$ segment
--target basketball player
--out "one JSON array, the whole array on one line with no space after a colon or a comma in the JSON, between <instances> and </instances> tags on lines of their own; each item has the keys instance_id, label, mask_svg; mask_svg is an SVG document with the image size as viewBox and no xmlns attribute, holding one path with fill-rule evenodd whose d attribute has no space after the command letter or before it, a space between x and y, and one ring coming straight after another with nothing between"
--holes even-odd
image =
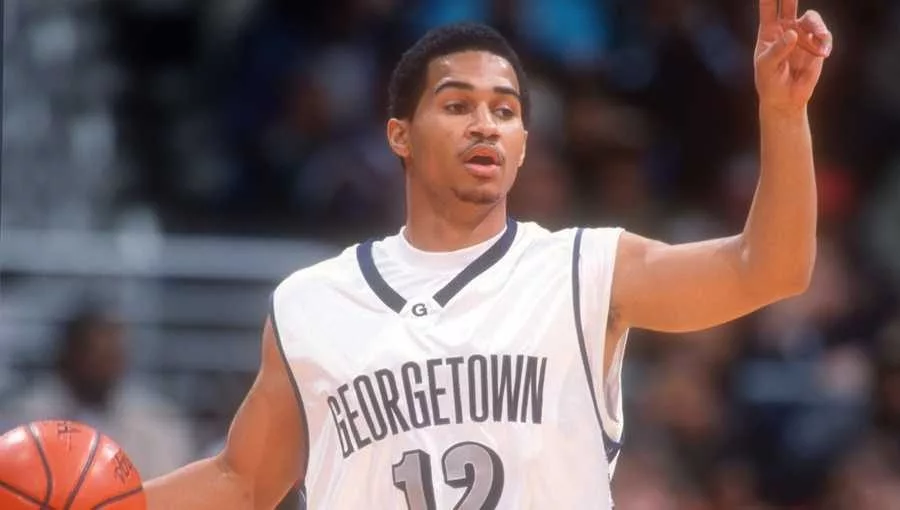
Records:
<instances>
[{"instance_id":1,"label":"basketball player","mask_svg":"<svg viewBox=\"0 0 900 510\"><path fill-rule=\"evenodd\" d=\"M797 16L797 0L760 0L761 20L755 63L762 137L761 172L757 193L743 232L733 237L672 246L614 228L572 229L552 232L507 217L506 198L527 152L528 87L517 56L498 33L480 25L453 25L432 31L405 53L392 75L387 140L406 172L407 224L395 236L350 247L339 256L293 274L276 288L262 336L262 361L258 377L235 418L222 453L145 484L152 510L272 509L298 479L304 483L308 508L333 510L390 509L610 509L610 479L622 438L621 367L629 328L679 332L709 328L806 290L816 255L816 197L811 137L806 108L831 46L831 36L817 12Z\"/></svg>"}]
</instances>

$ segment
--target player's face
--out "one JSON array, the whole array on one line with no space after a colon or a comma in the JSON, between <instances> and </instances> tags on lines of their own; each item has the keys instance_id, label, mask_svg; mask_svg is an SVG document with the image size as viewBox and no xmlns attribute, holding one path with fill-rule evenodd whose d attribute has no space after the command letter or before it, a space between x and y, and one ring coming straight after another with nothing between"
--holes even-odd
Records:
<instances>
[{"instance_id":1,"label":"player's face","mask_svg":"<svg viewBox=\"0 0 900 510\"><path fill-rule=\"evenodd\" d=\"M484 51L466 51L435 59L430 63L425 87L412 120L403 127L408 130L405 159L411 173L410 178L420 184L427 192L441 197L481 205L495 204L504 199L512 186L524 157L527 134L523 124L518 80L514 68L502 57Z\"/></svg>"}]
</instances>

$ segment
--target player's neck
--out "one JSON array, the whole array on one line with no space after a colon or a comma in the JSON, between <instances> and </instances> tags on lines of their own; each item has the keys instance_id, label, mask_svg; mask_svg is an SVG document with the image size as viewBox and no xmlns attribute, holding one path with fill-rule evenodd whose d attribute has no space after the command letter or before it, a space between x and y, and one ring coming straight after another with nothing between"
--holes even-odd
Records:
<instances>
[{"instance_id":1,"label":"player's neck","mask_svg":"<svg viewBox=\"0 0 900 510\"><path fill-rule=\"evenodd\" d=\"M408 243L419 250L434 252L448 252L463 249L486 241L500 234L506 226L507 216L505 203L499 203L488 208L463 217L431 213L423 214L411 209L408 214L404 234Z\"/></svg>"}]
</instances>

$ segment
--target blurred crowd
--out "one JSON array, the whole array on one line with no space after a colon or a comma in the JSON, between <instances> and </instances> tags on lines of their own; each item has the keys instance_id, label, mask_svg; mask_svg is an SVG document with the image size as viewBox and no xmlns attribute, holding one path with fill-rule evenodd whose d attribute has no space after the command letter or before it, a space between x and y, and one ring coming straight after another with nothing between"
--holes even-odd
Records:
<instances>
[{"instance_id":1,"label":"blurred crowd","mask_svg":"<svg viewBox=\"0 0 900 510\"><path fill-rule=\"evenodd\" d=\"M395 232L403 221L403 176L384 136L387 77L403 50L431 26L464 19L488 22L509 37L525 63L534 104L528 154L510 203L514 216L550 227L616 225L672 243L733 234L741 230L755 187L758 168L757 102L753 83L752 53L758 16L756 3L695 0L338 0L323 2L229 0L172 2L100 2L102 25L109 35L109 53L125 77L113 109L119 147L129 172L119 183L111 209L125 211L138 204L155 212L165 231L316 238L342 244ZM811 105L820 195L820 249L810 292L714 330L684 336L634 332L627 353L625 445L613 488L621 510L735 510L739 509L896 510L900 505L900 76L900 2L809 0L800 7L820 10L835 35L835 49ZM204 446L192 446L189 420L161 418L170 446L200 456ZM90 409L122 409L90 402L98 394L76 387L72 394ZM167 404L145 395L146 407L169 417ZM67 363L60 363L61 381L73 382ZM147 440L142 448L161 452L167 448ZM161 470L181 458L158 460Z\"/></svg>"}]
</instances>

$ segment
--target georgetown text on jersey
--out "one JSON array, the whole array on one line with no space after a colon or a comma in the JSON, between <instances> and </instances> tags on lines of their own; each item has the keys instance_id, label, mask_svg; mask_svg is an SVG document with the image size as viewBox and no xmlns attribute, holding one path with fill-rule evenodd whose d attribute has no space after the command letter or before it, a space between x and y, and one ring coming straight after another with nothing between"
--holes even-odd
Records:
<instances>
[{"instance_id":1,"label":"georgetown text on jersey","mask_svg":"<svg viewBox=\"0 0 900 510\"><path fill-rule=\"evenodd\" d=\"M477 355L430 359L423 362L407 362L395 370L381 369L371 374L359 375L350 382L338 387L335 395L326 398L339 436L344 459L365 447L388 436L415 429L462 423L466 421L481 423L489 420L540 424L542 419L544 382L547 358L521 355Z\"/></svg>"}]
</instances>

